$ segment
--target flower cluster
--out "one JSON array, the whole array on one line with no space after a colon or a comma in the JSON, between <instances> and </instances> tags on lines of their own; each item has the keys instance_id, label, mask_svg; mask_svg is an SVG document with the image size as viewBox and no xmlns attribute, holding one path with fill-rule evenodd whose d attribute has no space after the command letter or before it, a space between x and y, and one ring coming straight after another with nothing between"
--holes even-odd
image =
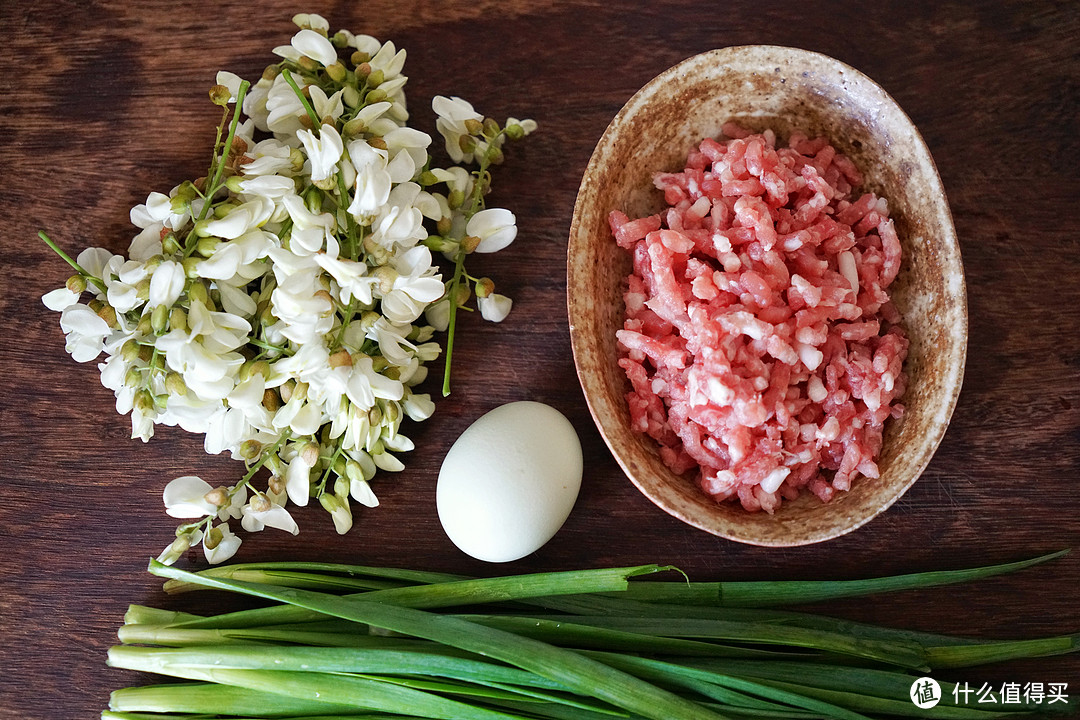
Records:
<instances>
[{"instance_id":1,"label":"flower cluster","mask_svg":"<svg viewBox=\"0 0 1080 720\"><path fill-rule=\"evenodd\" d=\"M117 412L131 415L132 436L147 441L159 424L203 434L206 453L227 453L245 463L247 472L233 485L214 487L194 475L174 479L162 495L169 515L186 520L160 558L169 563L200 541L208 562L224 562L242 542L229 528L233 519L250 532L272 527L296 534L299 529L285 506L317 499L342 534L352 527L351 500L370 507L379 503L369 484L379 469L393 473L405 467L395 454L414 447L401 430L403 420L423 421L435 410L430 395L416 390L442 349L433 334L446 330L451 347L455 314L474 295L483 318L501 322L512 305L487 278L473 278L463 268L467 254L501 250L516 238L515 218L508 210L483 207L492 165L501 162L503 142L529 134L536 123L509 119L501 126L459 98L436 97L432 103L453 167L432 167L429 135L407 126L403 49L343 30L330 37L326 20L314 14L294 17L300 30L253 87L231 73L220 72L210 97L223 111L208 175L149 197L130 212L138 230L125 257L101 248L86 248L74 261L42 233L41 237L78 271L63 287L42 297L48 307L59 312L68 352L80 363L99 358L102 384L115 392ZM433 249L453 263L454 274L445 282L432 256ZM265 490L256 490L253 480L260 469L269 470Z\"/></svg>"}]
</instances>

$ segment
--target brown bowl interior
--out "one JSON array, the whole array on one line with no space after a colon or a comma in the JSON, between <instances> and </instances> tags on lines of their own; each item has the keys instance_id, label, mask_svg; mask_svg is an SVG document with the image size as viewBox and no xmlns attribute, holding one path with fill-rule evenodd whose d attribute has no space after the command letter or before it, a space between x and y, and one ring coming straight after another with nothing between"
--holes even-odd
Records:
<instances>
[{"instance_id":1,"label":"brown bowl interior","mask_svg":"<svg viewBox=\"0 0 1080 720\"><path fill-rule=\"evenodd\" d=\"M575 208L568 247L568 314L575 361L587 402L604 439L627 475L651 501L685 522L719 536L757 545L792 546L822 541L856 529L889 506L909 488L928 463L946 429L962 382L967 336L966 296L960 253L944 191L929 151L908 117L882 89L861 73L824 55L768 45L725 48L695 56L661 74L630 99L601 138L584 175ZM618 363L615 331L622 326L625 279L631 268L630 257L611 238L606 216L616 208L635 218L660 210L663 196L651 184L654 172L681 170L688 150L706 137L718 137L722 125L731 119L755 130L773 129L782 139L798 128L812 137L822 133L857 164L867 178L865 188L886 197L904 249L903 269L890 290L912 342L905 368L909 377L904 416L887 424L878 480L858 479L851 490L825 505L809 494L783 504L777 514L748 513L735 503L716 503L700 490L691 475L677 477L662 463L653 440L631 431L625 394L629 386Z\"/></svg>"}]
</instances>

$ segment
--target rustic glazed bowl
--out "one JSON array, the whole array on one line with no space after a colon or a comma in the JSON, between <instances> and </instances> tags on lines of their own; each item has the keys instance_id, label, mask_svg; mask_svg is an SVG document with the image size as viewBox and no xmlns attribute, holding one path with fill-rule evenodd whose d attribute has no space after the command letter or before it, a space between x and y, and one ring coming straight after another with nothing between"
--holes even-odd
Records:
<instances>
[{"instance_id":1,"label":"rustic glazed bowl","mask_svg":"<svg viewBox=\"0 0 1080 720\"><path fill-rule=\"evenodd\" d=\"M578 375L593 417L613 454L632 482L658 506L692 526L732 540L763 546L795 546L828 540L858 528L894 503L920 476L944 435L961 387L966 353L967 329L965 285L960 252L944 190L929 151L911 121L883 89L855 69L820 54L783 47L747 46L721 49L694 56L659 75L634 95L614 118L597 145L583 177L574 212L568 247L568 310L571 339ZM772 128L783 140L796 128L811 136L823 135L854 161L866 177L864 188L887 198L904 251L902 270L890 290L912 342L904 369L909 377L903 418L887 421L877 480L860 478L826 505L810 492L783 504L775 514L745 512L738 503L717 503L700 490L692 474L677 477L663 464L653 439L631 431L625 395L630 386L619 366L615 332L623 325L623 293L632 260L612 239L606 217L615 208L635 219L663 208L662 194L652 186L654 172L682 170L688 151L705 137L719 137L721 126L732 119L756 131Z\"/></svg>"}]
</instances>

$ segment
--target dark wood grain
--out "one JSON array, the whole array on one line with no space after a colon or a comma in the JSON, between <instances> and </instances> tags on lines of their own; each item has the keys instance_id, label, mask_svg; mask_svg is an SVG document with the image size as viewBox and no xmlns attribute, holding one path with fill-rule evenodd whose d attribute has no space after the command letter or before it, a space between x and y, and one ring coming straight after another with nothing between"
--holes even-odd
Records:
<instances>
[{"instance_id":1,"label":"dark wood grain","mask_svg":"<svg viewBox=\"0 0 1080 720\"><path fill-rule=\"evenodd\" d=\"M677 564L696 578L845 578L1009 560L1080 544L1080 175L1078 108L1080 16L1074 3L997 2L775 3L746 2L564 3L489 2L407 3L378 0L313 6L336 26L393 40L408 51L409 95L416 125L432 132L431 95L460 94L491 115L536 118L542 130L513 149L496 175L494 202L516 212L521 233L513 247L475 264L515 298L514 312L500 327L466 317L456 352L455 392L412 434L418 445L402 474L379 479L380 508L362 513L350 535L338 537L320 509L300 509L298 538L270 531L246 539L237 560L303 557L487 574L655 561ZM593 427L575 377L564 310L566 240L577 185L594 145L611 117L638 87L672 64L706 49L745 43L787 44L823 52L866 72L892 94L924 134L948 191L966 266L971 326L966 382L949 433L923 477L902 500L864 529L822 545L782 550L744 547L688 528L655 508L623 477ZM199 599L170 600L143 568L172 538L173 525L160 504L165 481L191 472L223 484L238 475L237 463L203 454L200 439L164 429L147 445L129 439L128 419L118 416L93 364L77 365L65 353L57 319L38 299L67 278L66 268L34 236L43 228L73 253L90 244L123 253L132 235L127 212L148 194L204 173L217 114L205 96L218 68L254 78L293 32L290 2L187 6L176 3L38 3L10 0L0 5L0 279L0 366L5 370L0 415L0 718L90 718L107 705L108 691L142 679L104 666L104 657L129 602L191 608ZM585 449L585 482L576 509L556 539L531 557L503 566L484 565L459 553L441 532L433 502L440 459L467 424L492 407L521 398L551 403L572 419ZM1079 551L1050 567L954 590L916 593L825 608L849 617L932 630L1013 637L1080 630ZM1080 655L953 674L972 681L1067 682L1080 704Z\"/></svg>"}]
</instances>

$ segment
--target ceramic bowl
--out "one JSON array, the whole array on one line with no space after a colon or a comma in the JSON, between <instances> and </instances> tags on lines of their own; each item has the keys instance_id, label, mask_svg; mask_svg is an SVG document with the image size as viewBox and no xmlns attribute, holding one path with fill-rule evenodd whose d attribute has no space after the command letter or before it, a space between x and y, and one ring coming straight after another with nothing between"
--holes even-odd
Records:
<instances>
[{"instance_id":1,"label":"ceramic bowl","mask_svg":"<svg viewBox=\"0 0 1080 720\"><path fill-rule=\"evenodd\" d=\"M598 143L585 172L575 206L568 247L568 316L576 367L588 405L603 438L630 480L655 504L686 523L724 538L762 546L796 546L827 540L856 529L893 504L915 482L929 462L947 428L962 383L967 341L966 295L961 256L944 190L928 149L909 118L883 89L857 70L821 54L784 47L748 46L725 48L694 56L662 73L636 93L617 114ZM664 465L651 438L631 431L625 395L629 386L618 360L615 332L623 323L623 293L631 264L629 254L613 242L606 217L615 208L634 218L654 213L663 207L662 194L651 184L654 172L682 170L688 150L706 137L719 137L722 124L732 120L757 131L772 128L781 139L797 128L810 136L823 135L854 161L866 177L864 188L886 198L904 249L903 266L889 293L902 314L911 344L905 367L909 380L902 419L888 421L879 460L880 478L858 478L850 491L838 494L827 505L809 493L784 503L775 514L745 512L737 503L717 503L700 489L691 474L677 477Z\"/></svg>"}]
</instances>

